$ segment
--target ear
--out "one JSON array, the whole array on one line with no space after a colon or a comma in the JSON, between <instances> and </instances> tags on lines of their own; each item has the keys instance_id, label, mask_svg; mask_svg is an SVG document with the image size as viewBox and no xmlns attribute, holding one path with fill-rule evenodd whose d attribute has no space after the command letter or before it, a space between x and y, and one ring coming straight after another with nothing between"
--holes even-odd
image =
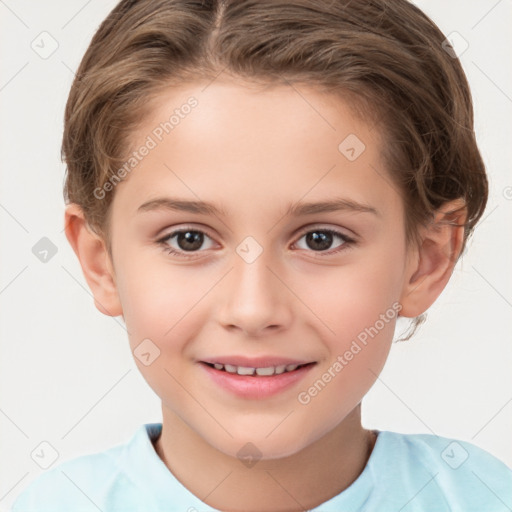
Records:
<instances>
[{"instance_id":1,"label":"ear","mask_svg":"<svg viewBox=\"0 0 512 512\"><path fill-rule=\"evenodd\" d=\"M79 260L85 278L94 297L94 303L97 309L102 313L109 316L118 316L122 314L122 310L115 282L115 276L112 263L103 239L92 231L86 221L81 207L76 204L71 204L66 207L65 214L65 232L68 240Z\"/></svg>"},{"instance_id":2,"label":"ear","mask_svg":"<svg viewBox=\"0 0 512 512\"><path fill-rule=\"evenodd\" d=\"M460 198L446 203L435 212L434 219L427 225L420 228L420 236L421 244L419 248L411 249L409 256L400 302L402 306L400 316L413 318L422 314L432 305L444 289L450 278L461 251L464 239L464 223L467 217L467 210L464 203Z\"/></svg>"}]
</instances>

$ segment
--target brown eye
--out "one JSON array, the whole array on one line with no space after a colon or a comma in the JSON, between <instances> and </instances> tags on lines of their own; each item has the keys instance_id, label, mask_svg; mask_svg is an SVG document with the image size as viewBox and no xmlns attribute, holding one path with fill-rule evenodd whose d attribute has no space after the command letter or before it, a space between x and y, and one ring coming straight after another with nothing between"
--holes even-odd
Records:
<instances>
[{"instance_id":1,"label":"brown eye","mask_svg":"<svg viewBox=\"0 0 512 512\"><path fill-rule=\"evenodd\" d=\"M180 229L172 232L157 241L159 245L163 246L164 250L170 254L187 258L188 257L192 257L197 253L204 252L200 250L204 245L205 239L212 240L207 234L200 230L194 229ZM211 248L213 244L209 244L211 245L205 249ZM185 253L191 253L189 255Z\"/></svg>"},{"instance_id":2,"label":"brown eye","mask_svg":"<svg viewBox=\"0 0 512 512\"><path fill-rule=\"evenodd\" d=\"M196 231L182 231L175 234L173 238L176 237L176 241L179 248L185 251L194 251L199 249L203 245L204 234L200 232Z\"/></svg>"},{"instance_id":3,"label":"brown eye","mask_svg":"<svg viewBox=\"0 0 512 512\"><path fill-rule=\"evenodd\" d=\"M336 238L342 241L336 245L333 251L329 251L329 255L335 253L354 243L354 240L342 233L328 229L316 229L310 230L301 235L301 239L305 238L306 247L302 247L302 248L316 252L325 252L331 248Z\"/></svg>"}]
</instances>

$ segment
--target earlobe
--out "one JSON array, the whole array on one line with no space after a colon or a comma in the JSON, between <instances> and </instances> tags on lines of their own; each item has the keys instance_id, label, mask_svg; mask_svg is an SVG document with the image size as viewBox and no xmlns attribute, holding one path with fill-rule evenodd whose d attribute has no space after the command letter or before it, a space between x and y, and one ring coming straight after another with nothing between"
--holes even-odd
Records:
<instances>
[{"instance_id":1,"label":"earlobe","mask_svg":"<svg viewBox=\"0 0 512 512\"><path fill-rule=\"evenodd\" d=\"M400 316L413 318L422 314L432 305L448 283L460 253L464 239L464 224L467 213L463 200L459 199L445 204L436 212L433 220L427 225L420 229L421 245L410 256L405 275L404 285L400 302L402 306Z\"/></svg>"},{"instance_id":2,"label":"earlobe","mask_svg":"<svg viewBox=\"0 0 512 512\"><path fill-rule=\"evenodd\" d=\"M65 214L65 233L68 240L79 260L85 278L93 295L96 308L102 313L109 316L117 316L122 315L122 310L115 281L115 277L109 255L104 242L99 235L95 234L88 226L81 208L78 204L71 204L66 207Z\"/></svg>"}]
</instances>

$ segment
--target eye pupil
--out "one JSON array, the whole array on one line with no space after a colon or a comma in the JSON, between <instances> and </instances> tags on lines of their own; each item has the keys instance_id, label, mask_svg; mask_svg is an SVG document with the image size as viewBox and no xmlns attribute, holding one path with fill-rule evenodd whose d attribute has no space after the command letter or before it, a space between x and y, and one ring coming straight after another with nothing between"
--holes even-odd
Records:
<instances>
[{"instance_id":1,"label":"eye pupil","mask_svg":"<svg viewBox=\"0 0 512 512\"><path fill-rule=\"evenodd\" d=\"M203 243L203 234L199 232L195 231L187 231L183 232L177 233L177 242L180 248L185 251L191 251L199 249ZM184 240L185 244L180 242Z\"/></svg>"},{"instance_id":2,"label":"eye pupil","mask_svg":"<svg viewBox=\"0 0 512 512\"><path fill-rule=\"evenodd\" d=\"M324 250L329 248L332 244L332 234L325 232L312 231L306 235L306 240L308 244L313 243L313 249L318 250Z\"/></svg>"}]
</instances>

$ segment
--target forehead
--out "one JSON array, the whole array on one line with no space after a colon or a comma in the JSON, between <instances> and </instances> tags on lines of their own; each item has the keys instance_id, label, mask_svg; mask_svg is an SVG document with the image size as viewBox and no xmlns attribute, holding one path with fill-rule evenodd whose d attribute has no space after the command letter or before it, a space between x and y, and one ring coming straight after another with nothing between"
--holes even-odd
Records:
<instances>
[{"instance_id":1,"label":"forehead","mask_svg":"<svg viewBox=\"0 0 512 512\"><path fill-rule=\"evenodd\" d=\"M281 211L302 198L309 200L329 196L344 196L361 203L382 204L396 195L384 168L380 154L381 142L379 130L355 115L349 103L335 96L310 87L296 85L268 87L240 84L218 80L211 83L197 83L170 89L159 96L132 139L135 152L151 139L151 149L137 164L129 177L116 187L115 201L134 213L142 203L164 195L211 202L228 214L239 213L231 210L232 204L246 207L257 202L259 210L277 207Z\"/></svg>"}]
</instances>

